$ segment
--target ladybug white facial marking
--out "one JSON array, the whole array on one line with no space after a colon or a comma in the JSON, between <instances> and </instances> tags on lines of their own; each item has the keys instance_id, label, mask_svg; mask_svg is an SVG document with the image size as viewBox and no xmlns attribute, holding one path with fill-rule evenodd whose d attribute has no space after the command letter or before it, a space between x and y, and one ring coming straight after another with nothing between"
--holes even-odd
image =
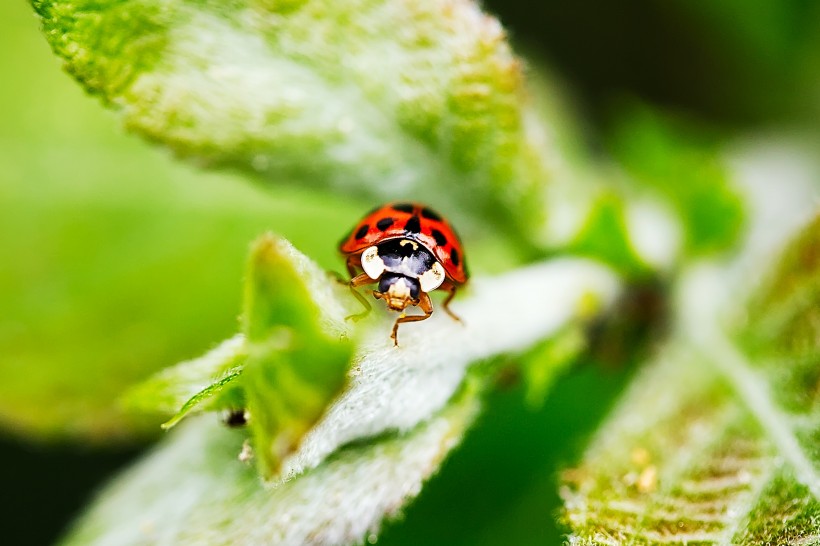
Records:
<instances>
[{"instance_id":1,"label":"ladybug white facial marking","mask_svg":"<svg viewBox=\"0 0 820 546\"><path fill-rule=\"evenodd\" d=\"M361 260L362 268L364 271L370 278L375 280L379 278L385 270L385 266L384 262L378 253L378 248L375 246L371 246L365 250L362 254Z\"/></svg>"},{"instance_id":2,"label":"ladybug white facial marking","mask_svg":"<svg viewBox=\"0 0 820 546\"><path fill-rule=\"evenodd\" d=\"M443 267L439 262L435 262L430 269L419 276L419 281L422 292L430 292L438 288L445 281L445 272Z\"/></svg>"}]
</instances>

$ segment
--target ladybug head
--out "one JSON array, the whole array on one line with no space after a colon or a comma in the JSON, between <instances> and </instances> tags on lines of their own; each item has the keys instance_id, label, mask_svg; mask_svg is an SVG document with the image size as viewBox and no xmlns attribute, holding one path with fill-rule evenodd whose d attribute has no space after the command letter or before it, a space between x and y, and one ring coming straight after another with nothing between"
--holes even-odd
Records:
<instances>
[{"instance_id":1,"label":"ladybug head","mask_svg":"<svg viewBox=\"0 0 820 546\"><path fill-rule=\"evenodd\" d=\"M381 276L378 288L379 298L384 299L388 307L393 310L401 311L418 301L420 289L420 284L418 280L404 275L392 273L386 273Z\"/></svg>"},{"instance_id":2,"label":"ladybug head","mask_svg":"<svg viewBox=\"0 0 820 546\"><path fill-rule=\"evenodd\" d=\"M419 289L424 292L429 292L439 287L445 279L445 271L441 263L437 261L429 250L415 241L405 238L398 238L383 242L378 245L367 248L361 255L361 265L366 274L374 280L379 279L385 274L397 274L406 278L408 284L412 284L413 299L417 299ZM380 290L382 294L387 290Z\"/></svg>"}]
</instances>

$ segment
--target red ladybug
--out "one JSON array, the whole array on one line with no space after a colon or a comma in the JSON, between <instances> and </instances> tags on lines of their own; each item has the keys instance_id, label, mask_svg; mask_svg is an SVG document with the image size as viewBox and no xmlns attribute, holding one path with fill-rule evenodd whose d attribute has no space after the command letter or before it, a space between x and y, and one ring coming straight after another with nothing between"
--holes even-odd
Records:
<instances>
[{"instance_id":1,"label":"red ladybug","mask_svg":"<svg viewBox=\"0 0 820 546\"><path fill-rule=\"evenodd\" d=\"M449 293L443 302L444 309L455 321L460 319L447 307L459 287L467 282L468 274L460 241L456 233L442 217L430 208L417 203L389 203L377 208L363 218L338 248L346 256L348 271L351 277L349 284L354 294L369 311L371 304L354 288L378 282L378 290L372 290L374 298L384 300L390 309L401 312L392 329L391 338L396 346L398 324L428 319L434 310L428 293L439 288ZM424 315L405 315L404 310L410 306L419 306Z\"/></svg>"}]
</instances>

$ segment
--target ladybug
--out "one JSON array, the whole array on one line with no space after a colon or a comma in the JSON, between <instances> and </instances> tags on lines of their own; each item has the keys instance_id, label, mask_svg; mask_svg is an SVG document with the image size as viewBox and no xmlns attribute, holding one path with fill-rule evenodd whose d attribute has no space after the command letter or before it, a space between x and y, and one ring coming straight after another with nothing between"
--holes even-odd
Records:
<instances>
[{"instance_id":1,"label":"ladybug","mask_svg":"<svg viewBox=\"0 0 820 546\"><path fill-rule=\"evenodd\" d=\"M371 292L375 298L384 300L388 308L402 313L394 324L390 338L398 345L397 332L399 324L424 320L431 316L433 309L429 293L437 289L449 292L443 302L444 309L454 320L461 321L448 307L458 288L467 282L468 274L460 240L448 222L432 209L422 204L399 202L382 205L365 216L339 245L339 250L346 258L350 278L349 285L354 294L366 308L365 312L352 318L360 318L369 312L371 305L355 288L378 282L378 289ZM418 306L424 315L406 315L404 311L409 306Z\"/></svg>"}]
</instances>

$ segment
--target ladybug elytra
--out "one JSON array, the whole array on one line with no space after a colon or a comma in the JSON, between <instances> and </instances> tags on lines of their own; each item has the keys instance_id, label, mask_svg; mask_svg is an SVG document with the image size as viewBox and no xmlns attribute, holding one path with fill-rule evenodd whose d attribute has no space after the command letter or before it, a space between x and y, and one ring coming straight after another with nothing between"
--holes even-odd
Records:
<instances>
[{"instance_id":1,"label":"ladybug elytra","mask_svg":"<svg viewBox=\"0 0 820 546\"><path fill-rule=\"evenodd\" d=\"M460 320L448 307L459 286L467 282L468 275L460 240L447 221L429 207L416 203L389 203L379 207L364 217L339 246L340 252L346 256L348 271L351 277L349 284L354 294L367 309L361 316L370 311L370 304L355 288L377 282L379 287L371 292L375 298L384 300L388 308L402 313L393 325L391 338L397 346L398 324L426 320L434 311L428 293L438 289L449 293L443 301L444 310L455 320ZM404 310L411 306L418 306L424 315L405 315Z\"/></svg>"}]
</instances>

